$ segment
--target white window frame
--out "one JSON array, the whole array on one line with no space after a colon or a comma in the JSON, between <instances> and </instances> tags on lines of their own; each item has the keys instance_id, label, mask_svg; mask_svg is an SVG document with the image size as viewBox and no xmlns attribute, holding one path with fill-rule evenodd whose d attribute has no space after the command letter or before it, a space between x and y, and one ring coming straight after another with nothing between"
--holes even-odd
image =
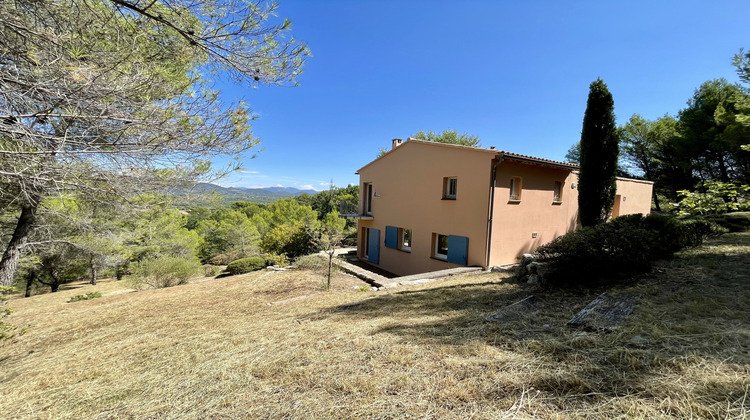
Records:
<instances>
[{"instance_id":1,"label":"white window frame","mask_svg":"<svg viewBox=\"0 0 750 420\"><path fill-rule=\"evenodd\" d=\"M370 259L369 258L369 241L370 229L365 227L366 228L362 228L363 230L363 248L362 257L366 260Z\"/></svg>"},{"instance_id":2,"label":"white window frame","mask_svg":"<svg viewBox=\"0 0 750 420\"><path fill-rule=\"evenodd\" d=\"M447 260L448 256L448 239L449 235L445 235L437 233L434 233L434 241L433 258L443 260ZM440 241L441 237L444 237L446 242L445 254L439 253L440 247Z\"/></svg>"},{"instance_id":3,"label":"white window frame","mask_svg":"<svg viewBox=\"0 0 750 420\"><path fill-rule=\"evenodd\" d=\"M443 198L450 200L455 200L457 196L457 177L445 177L443 181Z\"/></svg>"},{"instance_id":4,"label":"white window frame","mask_svg":"<svg viewBox=\"0 0 750 420\"><path fill-rule=\"evenodd\" d=\"M411 250L411 246L413 239L413 233L411 229L399 228L399 250L410 252ZM407 231L409 234L409 243L410 244L406 245L406 235Z\"/></svg>"}]
</instances>

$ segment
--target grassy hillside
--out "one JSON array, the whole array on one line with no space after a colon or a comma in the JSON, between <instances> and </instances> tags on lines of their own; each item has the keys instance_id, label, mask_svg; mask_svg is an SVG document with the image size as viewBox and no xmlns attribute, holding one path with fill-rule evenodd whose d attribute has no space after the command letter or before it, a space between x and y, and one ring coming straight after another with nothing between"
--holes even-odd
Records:
<instances>
[{"instance_id":1,"label":"grassy hillside","mask_svg":"<svg viewBox=\"0 0 750 420\"><path fill-rule=\"evenodd\" d=\"M4 386L0 409L4 418L293 418L588 418L747 418L750 411L750 233L728 235L664 263L627 290L645 294L628 324L614 333L581 332L564 326L568 319L601 292L532 292L547 303L539 315L504 323L486 323L483 317L532 293L523 286L504 282L501 274L468 275L393 291L363 292L353 288L360 282L339 273L332 292L321 292L322 276L307 271L264 272L206 281L168 289L131 292L120 283L104 282L98 286L73 285L74 289L9 302L16 311L9 320L28 329L28 334L0 343L0 381ZM102 291L102 299L65 304L68 297L94 290ZM648 342L631 342L638 335Z\"/></svg>"}]
</instances>

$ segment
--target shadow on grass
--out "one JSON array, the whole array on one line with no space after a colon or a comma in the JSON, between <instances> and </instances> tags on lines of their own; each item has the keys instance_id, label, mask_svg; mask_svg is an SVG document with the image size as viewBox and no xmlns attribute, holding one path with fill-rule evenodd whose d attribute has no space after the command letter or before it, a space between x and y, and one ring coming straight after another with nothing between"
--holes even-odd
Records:
<instances>
[{"instance_id":1,"label":"shadow on grass","mask_svg":"<svg viewBox=\"0 0 750 420\"><path fill-rule=\"evenodd\" d=\"M609 291L625 290L643 294L642 301L622 327L611 333L586 332L568 328L566 322L606 288L573 291L559 290L533 291L522 285L490 281L393 292L353 304L330 308L310 317L344 322L379 319L369 331L370 335L387 334L402 337L405 343L461 346L476 342L514 353L540 368L531 385L554 397L599 398L602 402L629 395L636 399L665 402L662 413L676 417L693 416L712 418L732 417L750 412L750 297L750 236L726 236L709 242L707 247L685 252L673 260L657 263L653 271L638 277L632 286L613 286ZM495 323L485 321L485 317L532 294L545 302L539 313Z\"/></svg>"}]
</instances>

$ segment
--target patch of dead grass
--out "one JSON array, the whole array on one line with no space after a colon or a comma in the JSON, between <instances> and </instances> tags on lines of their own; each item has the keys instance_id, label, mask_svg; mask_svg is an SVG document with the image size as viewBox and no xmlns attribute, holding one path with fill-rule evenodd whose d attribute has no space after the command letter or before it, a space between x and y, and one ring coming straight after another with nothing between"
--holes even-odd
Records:
<instances>
[{"instance_id":1,"label":"patch of dead grass","mask_svg":"<svg viewBox=\"0 0 750 420\"><path fill-rule=\"evenodd\" d=\"M361 282L342 274L335 275L332 292L322 292L323 276L308 271L259 272L164 289L125 293L121 283L107 282L11 302L13 324L28 327L28 334L0 344L0 380L5 386L0 411L7 418L423 418L743 418L750 415L750 292L750 234L730 234L660 265L633 286L617 286L618 290L644 294L640 304L623 328L608 334L570 330L565 323L603 290L533 292L546 302L539 314L502 323L485 323L485 316L532 293L521 285L504 283L498 274L466 275L391 291L361 292L353 289ZM103 298L67 304L67 296L100 290ZM278 306L266 303L313 295ZM647 343L630 341L639 334Z\"/></svg>"}]
</instances>

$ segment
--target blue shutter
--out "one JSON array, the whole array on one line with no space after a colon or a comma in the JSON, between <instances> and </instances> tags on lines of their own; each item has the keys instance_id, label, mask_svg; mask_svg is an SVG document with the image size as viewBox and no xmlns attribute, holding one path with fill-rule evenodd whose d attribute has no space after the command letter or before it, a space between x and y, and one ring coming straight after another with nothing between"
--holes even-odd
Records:
<instances>
[{"instance_id":1,"label":"blue shutter","mask_svg":"<svg viewBox=\"0 0 750 420\"><path fill-rule=\"evenodd\" d=\"M459 236L449 235L448 240L448 248L447 261L453 263L461 265L467 265L468 251L468 238Z\"/></svg>"},{"instance_id":2,"label":"blue shutter","mask_svg":"<svg viewBox=\"0 0 750 420\"><path fill-rule=\"evenodd\" d=\"M371 228L369 231L369 250L368 261L373 262L371 263L379 264L379 254L380 234L380 230Z\"/></svg>"},{"instance_id":3,"label":"blue shutter","mask_svg":"<svg viewBox=\"0 0 750 420\"><path fill-rule=\"evenodd\" d=\"M385 246L391 248L398 248L398 228L391 226L386 226L385 231Z\"/></svg>"}]
</instances>

